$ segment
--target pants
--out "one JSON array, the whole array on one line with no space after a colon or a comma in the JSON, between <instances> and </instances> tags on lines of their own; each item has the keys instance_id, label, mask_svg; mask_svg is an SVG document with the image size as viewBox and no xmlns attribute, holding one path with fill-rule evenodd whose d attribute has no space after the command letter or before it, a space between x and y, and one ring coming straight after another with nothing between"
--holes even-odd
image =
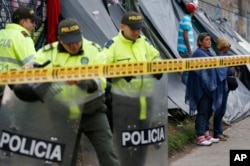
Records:
<instances>
[{"instance_id":1,"label":"pants","mask_svg":"<svg viewBox=\"0 0 250 166\"><path fill-rule=\"evenodd\" d=\"M187 83L188 77L188 73L189 72L186 71L182 72L182 76L181 80L184 85L188 84ZM190 55L187 53L179 52L179 55L183 58L188 58Z\"/></svg>"},{"instance_id":2,"label":"pants","mask_svg":"<svg viewBox=\"0 0 250 166\"><path fill-rule=\"evenodd\" d=\"M103 107L96 111L95 113L91 114L83 114L82 117L80 127L80 133L83 132L88 138L92 144L95 150L96 151L100 166L120 166L120 164L117 156L114 149L113 139L112 135L106 114L106 107Z\"/></svg>"},{"instance_id":3,"label":"pants","mask_svg":"<svg viewBox=\"0 0 250 166\"><path fill-rule=\"evenodd\" d=\"M211 98L205 94L203 94L203 95L198 103L197 108L197 113L195 123L195 128L197 136L201 136L205 134L205 132L209 130L209 120L213 112L212 107L212 98Z\"/></svg>"},{"instance_id":4,"label":"pants","mask_svg":"<svg viewBox=\"0 0 250 166\"><path fill-rule=\"evenodd\" d=\"M224 93L223 95L221 108L215 111L214 115L213 128L214 136L217 136L223 134L222 123L223 116L225 115L227 103L228 95L228 93Z\"/></svg>"}]
</instances>

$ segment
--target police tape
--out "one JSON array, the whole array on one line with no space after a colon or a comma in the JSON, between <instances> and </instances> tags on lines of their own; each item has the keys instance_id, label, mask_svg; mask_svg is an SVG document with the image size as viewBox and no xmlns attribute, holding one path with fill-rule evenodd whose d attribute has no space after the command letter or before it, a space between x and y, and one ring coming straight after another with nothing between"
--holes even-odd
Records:
<instances>
[{"instance_id":1,"label":"police tape","mask_svg":"<svg viewBox=\"0 0 250 166\"><path fill-rule=\"evenodd\" d=\"M91 65L89 65L66 67L42 68L26 69L20 70L16 70L0 72L0 85L7 84L35 83L48 82L57 82L69 80L79 80L90 79L100 77L112 78L115 77L131 76L162 73L166 73L187 71L204 69L224 67L227 66L234 66L245 65L250 63L250 55L236 55L232 56L228 56L208 57L196 58L174 59L168 59L159 61L147 62L121 63Z\"/></svg>"}]
</instances>

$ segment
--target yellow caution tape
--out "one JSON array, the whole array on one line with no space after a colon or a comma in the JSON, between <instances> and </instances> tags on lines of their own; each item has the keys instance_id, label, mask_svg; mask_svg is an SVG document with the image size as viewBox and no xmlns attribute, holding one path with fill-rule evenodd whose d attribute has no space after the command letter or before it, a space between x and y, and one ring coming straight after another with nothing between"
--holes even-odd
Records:
<instances>
[{"instance_id":1,"label":"yellow caution tape","mask_svg":"<svg viewBox=\"0 0 250 166\"><path fill-rule=\"evenodd\" d=\"M64 67L44 68L40 68L19 70L15 70L3 72L0 72L0 84L19 84L24 83L47 82L56 82L70 80L79 80L90 79L100 77L104 77L108 78L134 75L140 75L162 73L166 73L186 71L202 69L215 68L226 66L232 66L245 65L250 63L250 55L237 55L235 56L228 56L208 57L196 58L174 59L170 59L158 61L150 62L121 63L108 64L100 65L87 65L72 67Z\"/></svg>"}]
</instances>

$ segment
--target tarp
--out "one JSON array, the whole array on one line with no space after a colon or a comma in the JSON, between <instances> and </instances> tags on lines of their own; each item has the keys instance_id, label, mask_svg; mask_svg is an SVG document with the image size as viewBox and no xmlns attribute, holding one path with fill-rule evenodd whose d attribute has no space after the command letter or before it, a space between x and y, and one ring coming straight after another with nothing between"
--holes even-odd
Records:
<instances>
[{"instance_id":1,"label":"tarp","mask_svg":"<svg viewBox=\"0 0 250 166\"><path fill-rule=\"evenodd\" d=\"M120 24L122 17L122 15L127 11L120 5L122 4L118 3L113 4L107 3L107 6L110 17L117 29L118 31L120 28Z\"/></svg>"},{"instance_id":2,"label":"tarp","mask_svg":"<svg viewBox=\"0 0 250 166\"><path fill-rule=\"evenodd\" d=\"M230 50L232 54L237 55L241 55L245 54L245 55L249 53L244 48L240 46L238 42L239 40L236 34L234 36L233 30L228 27L226 27L226 23L223 21L216 20L212 20L206 13L201 10L199 10L195 13L195 17L208 33L210 34L214 41L216 41L218 37L223 37L227 39L232 44Z\"/></svg>"},{"instance_id":3,"label":"tarp","mask_svg":"<svg viewBox=\"0 0 250 166\"><path fill-rule=\"evenodd\" d=\"M250 98L250 91L243 85L241 81L237 80L239 85L239 86L236 91L231 91L229 94L227 106L227 109L224 117L226 120L226 121L230 123L235 122L242 120L246 117L250 115L250 102L249 104Z\"/></svg>"},{"instance_id":4,"label":"tarp","mask_svg":"<svg viewBox=\"0 0 250 166\"><path fill-rule=\"evenodd\" d=\"M103 46L106 41L111 38L117 34L117 29L114 24L109 15L106 8L101 0L76 0L72 1L66 0L61 0L61 12L63 16L63 17L68 18L70 17L78 20L83 30L83 34L86 38L99 44Z\"/></svg>"},{"instance_id":5,"label":"tarp","mask_svg":"<svg viewBox=\"0 0 250 166\"><path fill-rule=\"evenodd\" d=\"M169 73L168 76L168 87L167 85L168 91L168 96L170 100L178 106L177 109L181 109L187 113L188 115L189 111L189 108L187 104L185 104L185 92L186 88L184 84L181 81L181 74L179 73ZM169 109L171 108L169 107L168 107ZM173 109L172 107L171 109Z\"/></svg>"},{"instance_id":6,"label":"tarp","mask_svg":"<svg viewBox=\"0 0 250 166\"><path fill-rule=\"evenodd\" d=\"M161 37L165 42L165 44L169 47L171 51L174 55L174 57L179 57L179 55L176 48L177 38L178 31L176 29L177 25L176 18L173 11L173 6L171 1L155 0L139 0L139 5L145 15L150 21Z\"/></svg>"}]
</instances>

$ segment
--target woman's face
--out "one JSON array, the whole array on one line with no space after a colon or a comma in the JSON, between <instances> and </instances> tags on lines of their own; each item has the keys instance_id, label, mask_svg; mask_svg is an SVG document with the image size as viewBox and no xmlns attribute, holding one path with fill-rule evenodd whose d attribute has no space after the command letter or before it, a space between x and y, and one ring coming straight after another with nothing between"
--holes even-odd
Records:
<instances>
[{"instance_id":1,"label":"woman's face","mask_svg":"<svg viewBox=\"0 0 250 166\"><path fill-rule=\"evenodd\" d=\"M211 37L208 35L206 36L201 40L199 42L200 48L205 49L203 50L208 50L211 46Z\"/></svg>"}]
</instances>

